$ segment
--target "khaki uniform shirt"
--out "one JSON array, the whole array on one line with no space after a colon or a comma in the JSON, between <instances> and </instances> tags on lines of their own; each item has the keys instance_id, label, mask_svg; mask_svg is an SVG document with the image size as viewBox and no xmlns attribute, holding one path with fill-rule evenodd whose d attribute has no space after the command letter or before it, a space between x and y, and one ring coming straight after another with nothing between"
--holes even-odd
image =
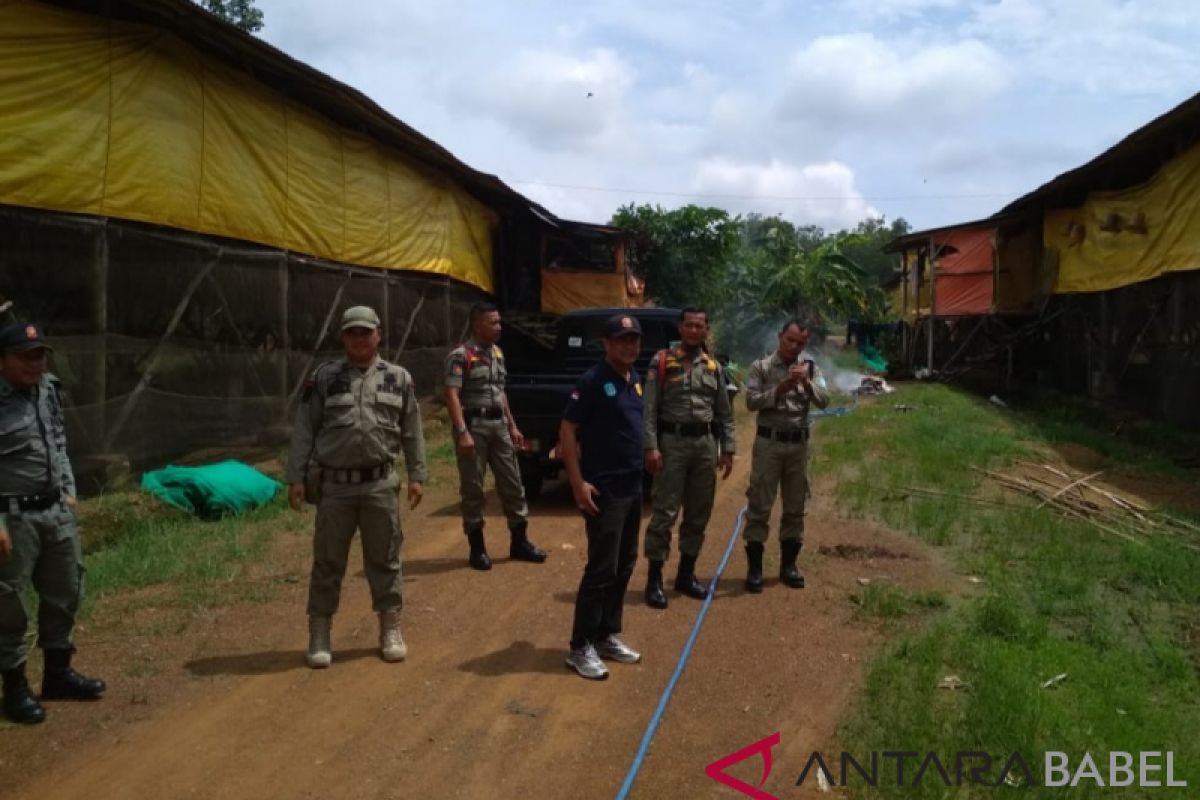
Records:
<instances>
[{"instance_id":1,"label":"khaki uniform shirt","mask_svg":"<svg viewBox=\"0 0 1200 800\"><path fill-rule=\"evenodd\" d=\"M659 422L711 424L716 421L720 431L719 439L723 453L735 453L736 445L732 408L719 365L716 360L699 348L694 357L689 357L684 346L679 346L656 354L652 359L646 377L644 432L644 449L659 449Z\"/></svg>"},{"instance_id":2,"label":"khaki uniform shirt","mask_svg":"<svg viewBox=\"0 0 1200 800\"><path fill-rule=\"evenodd\" d=\"M498 345L483 347L473 339L468 339L465 343L453 349L447 357L445 367L445 386L460 388L460 401L464 409L479 409L502 408L504 404L504 391L507 374L503 353Z\"/></svg>"},{"instance_id":3,"label":"khaki uniform shirt","mask_svg":"<svg viewBox=\"0 0 1200 800\"><path fill-rule=\"evenodd\" d=\"M0 495L22 495L61 492L71 496L76 494L75 481L67 453L64 416L61 397L61 381L47 372L37 386L22 390L0 377ZM0 516L7 509L0 508Z\"/></svg>"},{"instance_id":4,"label":"khaki uniform shirt","mask_svg":"<svg viewBox=\"0 0 1200 800\"><path fill-rule=\"evenodd\" d=\"M404 368L379 359L367 369L357 368L345 357L319 366L307 382L294 425L287 475L288 483L302 483L310 459L330 469L366 469L393 462L403 450L409 481L425 482L427 475L420 410L411 376Z\"/></svg>"},{"instance_id":5,"label":"khaki uniform shirt","mask_svg":"<svg viewBox=\"0 0 1200 800\"><path fill-rule=\"evenodd\" d=\"M746 402L749 410L758 412L757 421L760 426L778 430L794 430L810 427L809 411L811 404L823 409L828 406L830 400L825 381L819 368L814 365L814 372L807 391L799 385L781 397L776 395L775 389L787 377L790 365L783 363L777 352L754 362L749 371L746 383ZM800 356L801 364L809 355L803 352Z\"/></svg>"}]
</instances>

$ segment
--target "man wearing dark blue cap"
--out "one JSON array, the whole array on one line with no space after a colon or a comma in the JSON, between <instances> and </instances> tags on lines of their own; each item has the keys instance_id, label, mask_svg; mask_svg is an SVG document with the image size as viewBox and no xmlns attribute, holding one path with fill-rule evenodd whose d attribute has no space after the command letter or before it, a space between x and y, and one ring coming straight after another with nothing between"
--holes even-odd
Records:
<instances>
[{"instance_id":1,"label":"man wearing dark blue cap","mask_svg":"<svg viewBox=\"0 0 1200 800\"><path fill-rule=\"evenodd\" d=\"M584 515L589 555L578 591L567 666L587 679L602 680L609 676L604 660L636 664L642 656L621 639L624 596L637 559L643 479L643 387L633 365L639 354L642 332L636 317L620 313L605 322L603 344L606 358L581 376L567 403L560 429L560 448L576 505Z\"/></svg>"},{"instance_id":2,"label":"man wearing dark blue cap","mask_svg":"<svg viewBox=\"0 0 1200 800\"><path fill-rule=\"evenodd\" d=\"M38 643L45 653L41 700L97 700L106 688L103 681L86 678L71 668L73 628L82 593L82 563L80 541L75 514L75 481L67 455L60 381L46 371L49 348L37 324L17 324L0 328L0 451L4 456L0 461L0 672L3 688L3 715L15 722L29 724L43 722L46 712L27 684L25 635L30 620L24 594L30 583L38 595Z\"/></svg>"}]
</instances>

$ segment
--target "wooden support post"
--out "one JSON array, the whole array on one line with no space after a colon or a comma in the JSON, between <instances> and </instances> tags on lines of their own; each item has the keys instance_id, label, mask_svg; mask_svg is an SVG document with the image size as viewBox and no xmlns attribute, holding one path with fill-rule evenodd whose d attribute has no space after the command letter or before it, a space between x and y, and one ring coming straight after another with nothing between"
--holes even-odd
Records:
<instances>
[{"instance_id":1,"label":"wooden support post","mask_svg":"<svg viewBox=\"0 0 1200 800\"><path fill-rule=\"evenodd\" d=\"M390 339L390 282L386 274L381 277L383 288L383 297L380 310L381 328L382 332L380 346L380 350L386 354L387 349L387 345Z\"/></svg>"},{"instance_id":2,"label":"wooden support post","mask_svg":"<svg viewBox=\"0 0 1200 800\"><path fill-rule=\"evenodd\" d=\"M934 323L936 303L936 255L934 239L930 237L928 242L927 273L930 288L929 293L930 301L927 328L927 368L932 378L934 368ZM918 308L919 306L919 292L918 294Z\"/></svg>"},{"instance_id":3,"label":"wooden support post","mask_svg":"<svg viewBox=\"0 0 1200 800\"><path fill-rule=\"evenodd\" d=\"M902 306L900 318L901 322L901 353L908 354L908 339L909 335L907 321L907 308L909 289L908 250L901 251L901 275L902 297ZM904 365L910 367L911 363Z\"/></svg>"},{"instance_id":4,"label":"wooden support post","mask_svg":"<svg viewBox=\"0 0 1200 800\"><path fill-rule=\"evenodd\" d=\"M1097 374L1088 375L1088 397L1100 397L1105 396L1109 370L1109 353L1111 342L1109 292L1100 292L1099 299L1099 333L1100 347L1097 355L1098 365Z\"/></svg>"},{"instance_id":5,"label":"wooden support post","mask_svg":"<svg viewBox=\"0 0 1200 800\"><path fill-rule=\"evenodd\" d=\"M451 313L450 290L449 280L445 278L444 285L444 301L443 305L444 319L444 330L447 337L453 332L451 326ZM456 340L451 340L454 342L459 342L463 340L461 338Z\"/></svg>"},{"instance_id":6,"label":"wooden support post","mask_svg":"<svg viewBox=\"0 0 1200 800\"><path fill-rule=\"evenodd\" d=\"M288 417L288 370L291 352L289 302L290 274L288 258L286 253L282 253L279 268L279 282L278 307L281 330L276 349L277 385L279 394L281 420L286 424Z\"/></svg>"},{"instance_id":7,"label":"wooden support post","mask_svg":"<svg viewBox=\"0 0 1200 800\"><path fill-rule=\"evenodd\" d=\"M1011 395L1011 390L1013 371L1014 354L1013 353L1013 345L1009 344L1007 348L1007 362L1005 386L1005 391L1006 395Z\"/></svg>"},{"instance_id":8,"label":"wooden support post","mask_svg":"<svg viewBox=\"0 0 1200 800\"><path fill-rule=\"evenodd\" d=\"M108 283L110 256L107 219L97 232L91 278L91 298L89 328L95 344L89 348L85 359L83 400L86 404L101 405L107 400L107 375ZM106 442L106 416L102 408L94 417L90 434L97 442Z\"/></svg>"}]
</instances>

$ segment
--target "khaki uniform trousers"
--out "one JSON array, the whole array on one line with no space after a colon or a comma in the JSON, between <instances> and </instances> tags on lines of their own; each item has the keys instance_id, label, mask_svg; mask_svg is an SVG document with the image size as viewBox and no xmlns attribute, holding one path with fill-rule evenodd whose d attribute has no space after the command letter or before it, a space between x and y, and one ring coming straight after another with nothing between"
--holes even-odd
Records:
<instances>
[{"instance_id":1,"label":"khaki uniform trousers","mask_svg":"<svg viewBox=\"0 0 1200 800\"><path fill-rule=\"evenodd\" d=\"M11 557L0 564L0 670L8 670L25 663L27 652L25 637L30 618L25 598L26 588L32 585L38 596L38 646L44 649L68 649L72 647L72 631L83 594L84 576L80 540L75 515L62 500L44 511L18 511L8 514L6 525L14 546Z\"/></svg>"},{"instance_id":2,"label":"khaki uniform trousers","mask_svg":"<svg viewBox=\"0 0 1200 800\"><path fill-rule=\"evenodd\" d=\"M717 444L712 436L689 437L666 433L659 436L659 447L663 461L663 470L655 476L652 493L653 513L645 534L644 553L649 560L666 562L670 552L671 531L682 507L683 517L679 532L679 551L691 557L699 557L705 538L705 531L712 512L716 482Z\"/></svg>"},{"instance_id":3,"label":"khaki uniform trousers","mask_svg":"<svg viewBox=\"0 0 1200 800\"><path fill-rule=\"evenodd\" d=\"M399 522L397 486L399 479L394 473L384 479L359 484L340 484L327 479L323 482L322 495L317 510L307 613L311 616L332 616L338 610L342 582L346 571L351 542L357 529L361 535L364 572L370 588L373 608L377 613L402 607L402 572L400 554L403 535Z\"/></svg>"},{"instance_id":4,"label":"khaki uniform trousers","mask_svg":"<svg viewBox=\"0 0 1200 800\"><path fill-rule=\"evenodd\" d=\"M476 418L470 422L470 433L475 445L474 455L469 457L456 453L460 480L461 511L465 531L483 527L485 500L484 478L489 465L493 473L496 487L510 528L527 521L528 510L515 448L505 421Z\"/></svg>"},{"instance_id":5,"label":"khaki uniform trousers","mask_svg":"<svg viewBox=\"0 0 1200 800\"><path fill-rule=\"evenodd\" d=\"M756 436L752 454L751 476L747 492L748 507L743 538L748 542L765 542L768 537L768 522L777 495L782 488L782 512L779 535L780 541L803 541L806 502L809 494L809 484L807 475L808 455L808 442L781 442Z\"/></svg>"}]
</instances>

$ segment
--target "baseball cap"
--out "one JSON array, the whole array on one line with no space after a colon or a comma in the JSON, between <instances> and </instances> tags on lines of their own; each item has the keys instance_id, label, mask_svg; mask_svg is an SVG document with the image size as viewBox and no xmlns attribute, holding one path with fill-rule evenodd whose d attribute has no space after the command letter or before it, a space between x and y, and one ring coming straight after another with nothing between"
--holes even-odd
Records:
<instances>
[{"instance_id":1,"label":"baseball cap","mask_svg":"<svg viewBox=\"0 0 1200 800\"><path fill-rule=\"evenodd\" d=\"M635 317L625 314L618 314L609 318L605 323L603 330L603 334L605 338L616 338L627 335L634 334L641 336L643 332L639 322Z\"/></svg>"},{"instance_id":2,"label":"baseball cap","mask_svg":"<svg viewBox=\"0 0 1200 800\"><path fill-rule=\"evenodd\" d=\"M380 319L374 310L367 306L355 306L346 309L341 318L341 330L344 331L351 328L360 327L375 329L380 327Z\"/></svg>"},{"instance_id":3,"label":"baseball cap","mask_svg":"<svg viewBox=\"0 0 1200 800\"><path fill-rule=\"evenodd\" d=\"M11 324L0 328L0 351L17 353L42 348L53 351L53 349L46 341L40 326L33 323L22 323L20 324Z\"/></svg>"}]
</instances>

